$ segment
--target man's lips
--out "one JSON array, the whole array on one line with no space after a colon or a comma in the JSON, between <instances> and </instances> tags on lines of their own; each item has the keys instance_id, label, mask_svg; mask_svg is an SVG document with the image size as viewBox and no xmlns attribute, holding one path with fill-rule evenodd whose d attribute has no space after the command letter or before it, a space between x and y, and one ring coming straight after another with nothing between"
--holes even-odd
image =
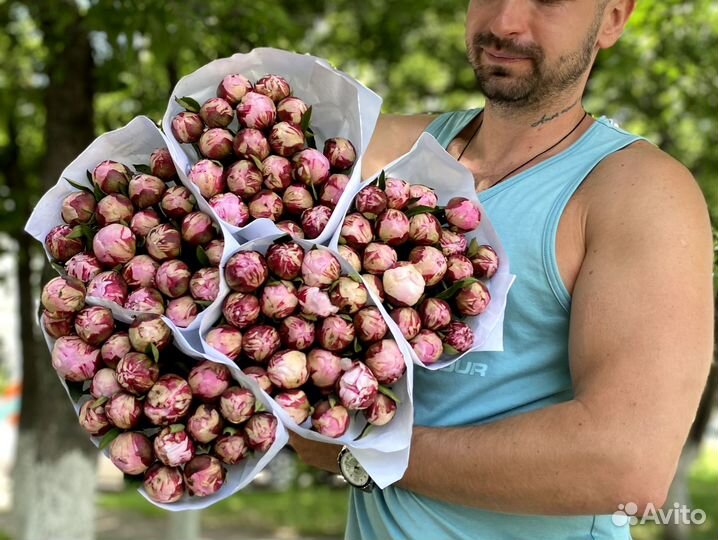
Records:
<instances>
[{"instance_id":1,"label":"man's lips","mask_svg":"<svg viewBox=\"0 0 718 540\"><path fill-rule=\"evenodd\" d=\"M496 62L508 63L524 61L530 59L528 57L522 56L504 51L500 51L489 49L484 48L483 51L486 57L490 60Z\"/></svg>"}]
</instances>

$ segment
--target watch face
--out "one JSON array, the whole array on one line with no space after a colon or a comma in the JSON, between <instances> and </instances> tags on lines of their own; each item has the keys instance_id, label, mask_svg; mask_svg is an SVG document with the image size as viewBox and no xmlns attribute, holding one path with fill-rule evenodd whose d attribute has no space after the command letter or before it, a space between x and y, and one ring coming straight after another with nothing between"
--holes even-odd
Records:
<instances>
[{"instance_id":1,"label":"watch face","mask_svg":"<svg viewBox=\"0 0 718 540\"><path fill-rule=\"evenodd\" d=\"M340 462L340 468L343 476L350 484L356 487L362 487L369 483L370 479L369 475L350 452L345 452Z\"/></svg>"}]
</instances>

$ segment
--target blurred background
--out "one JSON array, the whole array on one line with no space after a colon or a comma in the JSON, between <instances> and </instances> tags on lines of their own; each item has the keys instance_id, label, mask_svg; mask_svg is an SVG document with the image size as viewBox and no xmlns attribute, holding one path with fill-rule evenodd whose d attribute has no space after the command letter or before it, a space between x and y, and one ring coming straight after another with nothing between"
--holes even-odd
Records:
<instances>
[{"instance_id":1,"label":"blurred background","mask_svg":"<svg viewBox=\"0 0 718 540\"><path fill-rule=\"evenodd\" d=\"M75 540L261 538L340 538L346 518L346 488L340 480L302 467L288 450L248 489L201 513L169 514L146 503L99 454L80 430L70 405L49 363L49 354L34 322L44 259L40 248L21 229L41 193L56 182L60 171L100 133L120 127L139 113L159 121L176 80L211 60L265 45L322 56L381 95L386 113L438 112L480 106L484 100L475 90L473 73L465 59L464 34L465 0L332 0L251 1L203 0L136 1L124 0L35 0L24 2L0 0L0 303L0 540ZM584 103L591 114L612 116L626 129L645 136L691 169L705 193L715 225L718 221L718 91L718 3L708 0L640 0L624 37L614 49L600 53ZM646 525L632 528L635 539L715 539L718 526L718 424L715 412L717 379L715 365L666 506L676 503L706 511L706 523L687 527ZM40 521L68 534L62 539L37 538Z\"/></svg>"}]
</instances>

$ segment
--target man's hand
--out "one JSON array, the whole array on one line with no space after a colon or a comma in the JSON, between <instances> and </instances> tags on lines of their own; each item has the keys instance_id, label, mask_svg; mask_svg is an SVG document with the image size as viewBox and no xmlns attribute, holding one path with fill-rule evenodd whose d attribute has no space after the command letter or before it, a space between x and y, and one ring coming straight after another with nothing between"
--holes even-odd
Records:
<instances>
[{"instance_id":1,"label":"man's hand","mask_svg":"<svg viewBox=\"0 0 718 540\"><path fill-rule=\"evenodd\" d=\"M289 431L289 444L296 452L299 458L306 464L335 474L339 474L339 468L337 462L337 458L342 446L333 444L322 443L305 439L293 432Z\"/></svg>"}]
</instances>

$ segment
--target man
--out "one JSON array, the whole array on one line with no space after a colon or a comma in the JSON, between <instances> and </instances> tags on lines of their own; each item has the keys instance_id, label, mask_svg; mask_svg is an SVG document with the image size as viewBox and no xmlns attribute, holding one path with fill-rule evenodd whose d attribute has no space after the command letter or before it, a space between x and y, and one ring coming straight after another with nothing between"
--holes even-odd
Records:
<instances>
[{"instance_id":1,"label":"man","mask_svg":"<svg viewBox=\"0 0 718 540\"><path fill-rule=\"evenodd\" d=\"M618 41L636 0L471 0L468 10L466 31L468 55L487 103L485 109L439 116L381 117L364 163L366 177L408 150L425 128L474 174L477 192L504 245L517 280L508 297L503 353L474 353L463 366L434 371L415 369L415 426L408 469L397 485L368 492L352 489L347 537L370 539L508 539L631 538L627 527L616 525L609 515L620 509L663 505L706 378L712 353L711 234L705 201L689 172L682 165L647 142L622 131L604 119L595 121L582 110L581 99L596 53ZM337 446L312 443L293 437L292 444L307 463L336 472ZM468 364L481 365L481 370L466 369Z\"/></svg>"}]
</instances>

